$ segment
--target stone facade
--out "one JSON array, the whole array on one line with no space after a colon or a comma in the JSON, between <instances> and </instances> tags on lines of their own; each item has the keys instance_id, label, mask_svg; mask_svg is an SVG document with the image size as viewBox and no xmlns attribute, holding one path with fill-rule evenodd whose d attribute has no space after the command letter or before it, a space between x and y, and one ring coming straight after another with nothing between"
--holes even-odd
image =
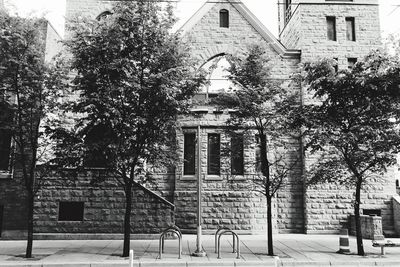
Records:
<instances>
[{"instance_id":1,"label":"stone facade","mask_svg":"<svg viewBox=\"0 0 400 267\"><path fill-rule=\"evenodd\" d=\"M35 231L41 233L123 233L123 225L125 209L125 194L114 178L110 177L102 170L89 170L85 171L64 170L57 171L44 180L44 184L37 197L38 201L35 204ZM155 197L140 186L136 185L133 191L133 203L131 221L132 219L132 234L144 234L155 233L173 223L173 206L169 204L161 198ZM60 202L84 202L84 215L82 221L59 221L59 208ZM160 190L167 192L169 188L160 188ZM162 176L172 178L171 175L166 174ZM165 184L171 184L170 180Z\"/></svg>"},{"instance_id":2,"label":"stone facade","mask_svg":"<svg viewBox=\"0 0 400 267\"><path fill-rule=\"evenodd\" d=\"M199 67L216 56L244 53L250 43L258 43L264 46L270 59L271 78L281 80L283 85L302 92L302 87L292 79L292 75L299 72L299 63L325 57L338 58L339 68L347 68L348 58L363 58L371 49L380 46L378 8L376 0L334 1L313 0L294 0L289 21L281 21L280 43L243 5L228 1L222 2L208 1L181 29L184 41L191 47L193 55L197 58ZM202 224L206 233L214 232L218 226L228 226L242 233L264 233L266 229L266 204L263 196L248 190L254 171L255 151L255 140L244 146L245 173L241 176L230 176L230 159L221 157L221 175L207 175L208 134L218 133L221 137L221 144L230 144L230 139L222 129L230 112L221 112L206 104L200 104L193 109L194 115L179 118L180 128L177 132L176 137L180 159L173 173L157 173L158 187L137 187L134 193L132 224L132 233L158 233L169 224L174 223L186 232L195 232L197 215L196 210L197 173L200 169L203 186L202 205ZM124 196L113 180L99 170L88 170L76 173L70 170L56 173L46 179L46 184L40 192L35 207L36 231L44 233L121 233L124 213ZM353 213L352 203L353 190L334 185L323 185L307 188L302 179L303 169L316 159L307 154L303 157L301 140L291 140L292 148L288 156L291 160L300 159L282 189L278 191L273 203L274 231L279 232L316 233L338 233L341 228L348 223L348 215ZM389 174L374 181L364 188L362 208L381 210L383 230L393 228L393 217L391 197L395 194L395 185ZM67 21L75 17L86 16L94 18L110 8L112 1L90 0L67 0ZM196 175L183 175L184 147L184 133L196 133L200 126L200 168L196 166ZM59 203L64 201L75 201L84 202L84 216L82 221L74 222L58 221ZM12 193L17 191L18 181L14 179L5 184L0 179L0 190L9 191L13 198L4 201L0 195L0 204L6 203L5 218L9 218L13 209L25 209L18 206L23 197ZM328 41L326 35L326 16L336 16L337 41ZM355 22L356 41L346 41L345 17L353 17ZM229 12L229 28L219 27L219 12L223 9ZM16 221L8 220L3 224L3 229L24 229L17 222L23 218L14 217ZM102 177L102 183L93 183L95 177ZM310 95L302 95L305 102L310 100ZM196 151L196 163L199 156Z\"/></svg>"}]
</instances>

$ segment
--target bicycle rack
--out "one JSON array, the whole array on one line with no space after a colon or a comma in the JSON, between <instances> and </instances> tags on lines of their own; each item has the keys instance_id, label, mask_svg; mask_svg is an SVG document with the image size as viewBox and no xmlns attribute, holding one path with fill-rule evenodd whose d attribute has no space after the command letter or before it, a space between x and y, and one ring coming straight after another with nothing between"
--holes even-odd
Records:
<instances>
[{"instance_id":1,"label":"bicycle rack","mask_svg":"<svg viewBox=\"0 0 400 267\"><path fill-rule=\"evenodd\" d=\"M179 246L178 259L181 259L182 249L182 235L181 231L178 227L174 225L175 226L171 226L166 229L161 233L159 241L159 259L163 258L162 257L162 253L164 253L164 247L165 235L168 233L172 233L177 235L178 237L179 242Z\"/></svg>"},{"instance_id":2,"label":"bicycle rack","mask_svg":"<svg viewBox=\"0 0 400 267\"><path fill-rule=\"evenodd\" d=\"M220 246L220 240L222 235L228 233L232 234L233 240L233 252L231 253L237 253L237 259L240 259L240 241L238 235L232 230L226 227L223 227L218 229L215 235L215 239L216 243L215 244L216 246L215 251L218 255L217 259L221 259ZM234 248L237 247L237 249Z\"/></svg>"},{"instance_id":3,"label":"bicycle rack","mask_svg":"<svg viewBox=\"0 0 400 267\"><path fill-rule=\"evenodd\" d=\"M218 228L218 229L215 234L215 253L217 253L218 241L217 243L219 232L223 230L227 230L231 231L231 229L227 227L222 227ZM236 252L235 247L235 237L232 233L233 245L233 253L235 253Z\"/></svg>"}]
</instances>

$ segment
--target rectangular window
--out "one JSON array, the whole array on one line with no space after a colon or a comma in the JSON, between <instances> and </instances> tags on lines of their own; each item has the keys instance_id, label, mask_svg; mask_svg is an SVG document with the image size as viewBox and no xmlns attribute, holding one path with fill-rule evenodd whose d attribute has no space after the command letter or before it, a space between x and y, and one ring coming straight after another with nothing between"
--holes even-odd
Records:
<instances>
[{"instance_id":1,"label":"rectangular window","mask_svg":"<svg viewBox=\"0 0 400 267\"><path fill-rule=\"evenodd\" d=\"M221 9L223 10L220 10L220 27L225 28L229 28L229 11L225 9Z\"/></svg>"},{"instance_id":2,"label":"rectangular window","mask_svg":"<svg viewBox=\"0 0 400 267\"><path fill-rule=\"evenodd\" d=\"M207 164L208 168L207 173L209 175L220 175L220 134L208 134L208 159Z\"/></svg>"},{"instance_id":3,"label":"rectangular window","mask_svg":"<svg viewBox=\"0 0 400 267\"><path fill-rule=\"evenodd\" d=\"M8 171L10 166L10 162L11 144L11 131L9 130L4 129L0 129L0 171Z\"/></svg>"},{"instance_id":4,"label":"rectangular window","mask_svg":"<svg viewBox=\"0 0 400 267\"><path fill-rule=\"evenodd\" d=\"M348 69L352 70L351 69L353 68L357 61L357 58L348 58Z\"/></svg>"},{"instance_id":5,"label":"rectangular window","mask_svg":"<svg viewBox=\"0 0 400 267\"><path fill-rule=\"evenodd\" d=\"M195 159L196 139L196 135L193 133L188 133L184 134L184 175L195 175Z\"/></svg>"},{"instance_id":6,"label":"rectangular window","mask_svg":"<svg viewBox=\"0 0 400 267\"><path fill-rule=\"evenodd\" d=\"M84 215L84 202L59 202L59 216L58 221L83 221Z\"/></svg>"},{"instance_id":7,"label":"rectangular window","mask_svg":"<svg viewBox=\"0 0 400 267\"><path fill-rule=\"evenodd\" d=\"M231 142L231 174L234 175L243 175L244 173L244 156L243 139L243 135L236 135L232 137Z\"/></svg>"},{"instance_id":8,"label":"rectangular window","mask_svg":"<svg viewBox=\"0 0 400 267\"><path fill-rule=\"evenodd\" d=\"M352 41L356 41L355 32L355 21L354 17L346 17L346 36L347 40Z\"/></svg>"},{"instance_id":9,"label":"rectangular window","mask_svg":"<svg viewBox=\"0 0 400 267\"><path fill-rule=\"evenodd\" d=\"M363 209L363 215L376 216L381 216L381 210L379 209Z\"/></svg>"},{"instance_id":10,"label":"rectangular window","mask_svg":"<svg viewBox=\"0 0 400 267\"><path fill-rule=\"evenodd\" d=\"M326 17L327 25L327 36L328 40L336 41L337 40L336 35L336 18L334 17Z\"/></svg>"}]
</instances>

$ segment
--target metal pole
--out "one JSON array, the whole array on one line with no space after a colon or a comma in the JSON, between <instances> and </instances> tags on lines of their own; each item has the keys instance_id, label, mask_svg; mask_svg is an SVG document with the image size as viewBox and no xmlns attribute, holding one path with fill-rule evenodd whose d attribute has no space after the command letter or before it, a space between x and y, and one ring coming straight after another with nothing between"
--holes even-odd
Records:
<instances>
[{"instance_id":1,"label":"metal pole","mask_svg":"<svg viewBox=\"0 0 400 267\"><path fill-rule=\"evenodd\" d=\"M193 254L193 256L199 257L203 257L207 255L206 254L202 247L202 230L201 221L202 215L201 208L202 182L201 161L201 133L200 131L201 129L199 124L197 131L197 140L198 154L197 179L198 177L197 186L197 240L196 244L197 246L196 250Z\"/></svg>"},{"instance_id":2,"label":"metal pole","mask_svg":"<svg viewBox=\"0 0 400 267\"><path fill-rule=\"evenodd\" d=\"M134 252L133 250L130 250L129 257L129 266L132 267L133 267Z\"/></svg>"}]
</instances>

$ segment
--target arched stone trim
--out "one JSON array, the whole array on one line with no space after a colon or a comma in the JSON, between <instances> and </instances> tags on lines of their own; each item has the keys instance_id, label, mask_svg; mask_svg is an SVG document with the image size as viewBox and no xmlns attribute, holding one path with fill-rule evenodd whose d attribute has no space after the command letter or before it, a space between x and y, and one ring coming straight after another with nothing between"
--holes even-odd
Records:
<instances>
[{"instance_id":1,"label":"arched stone trim","mask_svg":"<svg viewBox=\"0 0 400 267\"><path fill-rule=\"evenodd\" d=\"M225 55L229 54L234 55L238 54L241 51L237 48L232 46L233 45L228 45L224 44L226 45L216 45L203 50L198 52L197 56L201 63L202 61L201 66L213 58L220 55Z\"/></svg>"},{"instance_id":2,"label":"arched stone trim","mask_svg":"<svg viewBox=\"0 0 400 267\"><path fill-rule=\"evenodd\" d=\"M100 20L110 15L112 15L112 12L108 10L106 10L100 13L100 14L96 16L96 20Z\"/></svg>"}]
</instances>

